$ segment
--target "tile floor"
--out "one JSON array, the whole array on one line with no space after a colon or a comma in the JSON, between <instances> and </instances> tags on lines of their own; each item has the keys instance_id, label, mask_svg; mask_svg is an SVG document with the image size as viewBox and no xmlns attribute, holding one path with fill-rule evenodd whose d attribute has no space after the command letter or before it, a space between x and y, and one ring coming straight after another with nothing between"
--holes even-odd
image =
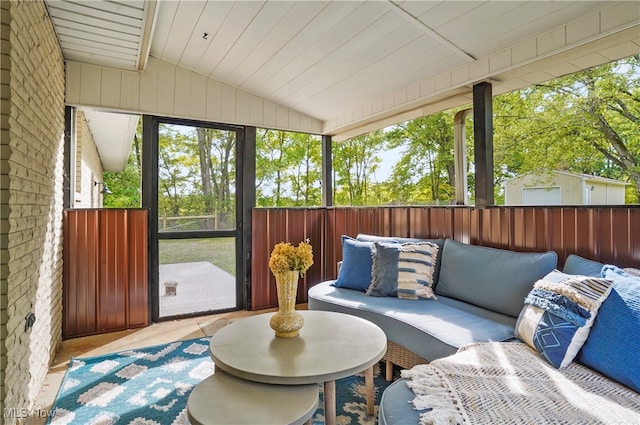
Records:
<instances>
[{"instance_id":1,"label":"tile floor","mask_svg":"<svg viewBox=\"0 0 640 425\"><path fill-rule=\"evenodd\" d=\"M39 417L50 411L51 407L68 366L71 357L88 357L106 354L133 348L138 348L205 336L202 328L212 322L222 319L229 319L274 311L274 309L269 310L249 311L239 311L156 323L144 328L113 332L99 335L75 338L63 341L57 352L33 409L40 414L28 418L27 425L43 425L47 419ZM299 305L298 309L305 309L307 305Z\"/></svg>"}]
</instances>

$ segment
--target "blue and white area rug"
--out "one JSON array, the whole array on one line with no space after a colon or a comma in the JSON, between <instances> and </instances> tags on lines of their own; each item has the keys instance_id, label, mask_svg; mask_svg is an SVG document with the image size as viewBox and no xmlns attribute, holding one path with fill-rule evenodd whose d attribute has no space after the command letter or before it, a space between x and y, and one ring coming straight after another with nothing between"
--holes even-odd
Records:
<instances>
[{"instance_id":1,"label":"blue and white area rug","mask_svg":"<svg viewBox=\"0 0 640 425\"><path fill-rule=\"evenodd\" d=\"M85 425L107 425L111 424L136 425L172 425L189 424L186 407L188 397L194 386L214 372L214 367L208 353L209 337L205 337L95 357L71 359L70 364L53 405L53 414L47 423L54 425L70 424ZM336 381L337 422L342 425L372 425L376 423L376 417L367 417L363 374ZM376 413L382 391L388 384L375 367ZM319 407L313 418L314 425L324 424L323 408Z\"/></svg>"}]
</instances>

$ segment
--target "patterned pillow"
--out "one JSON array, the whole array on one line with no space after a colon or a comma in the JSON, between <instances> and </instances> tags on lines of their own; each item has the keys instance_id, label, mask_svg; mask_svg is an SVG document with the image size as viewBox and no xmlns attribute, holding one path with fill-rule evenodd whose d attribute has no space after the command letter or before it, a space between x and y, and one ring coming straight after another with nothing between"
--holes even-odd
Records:
<instances>
[{"instance_id":1,"label":"patterned pillow","mask_svg":"<svg viewBox=\"0 0 640 425\"><path fill-rule=\"evenodd\" d=\"M575 275L567 275L558 271L554 271L535 283L533 288L525 299L525 304L516 324L515 335L540 353L556 368L561 368L570 364L586 340L601 304L611 292L612 282L605 279Z\"/></svg>"},{"instance_id":2,"label":"patterned pillow","mask_svg":"<svg viewBox=\"0 0 640 425\"><path fill-rule=\"evenodd\" d=\"M431 242L413 242L401 244L392 244L375 242L373 252L372 283L365 294L375 296L391 296L408 299L429 298L435 298L432 288L434 271L438 252L438 246Z\"/></svg>"}]
</instances>

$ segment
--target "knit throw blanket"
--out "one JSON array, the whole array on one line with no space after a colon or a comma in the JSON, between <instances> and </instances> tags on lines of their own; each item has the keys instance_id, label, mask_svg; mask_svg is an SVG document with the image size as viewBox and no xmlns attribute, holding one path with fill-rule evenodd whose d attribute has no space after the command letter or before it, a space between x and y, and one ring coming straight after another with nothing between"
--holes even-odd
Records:
<instances>
[{"instance_id":1,"label":"knit throw blanket","mask_svg":"<svg viewBox=\"0 0 640 425\"><path fill-rule=\"evenodd\" d=\"M422 425L459 424L546 424L569 423L592 424L640 424L640 394L597 373L575 362L563 369L555 369L527 345L519 342L504 343L486 343L474 344L461 348L457 354L403 371L402 375L416 395L413 403L416 410L425 410L420 416Z\"/></svg>"}]
</instances>

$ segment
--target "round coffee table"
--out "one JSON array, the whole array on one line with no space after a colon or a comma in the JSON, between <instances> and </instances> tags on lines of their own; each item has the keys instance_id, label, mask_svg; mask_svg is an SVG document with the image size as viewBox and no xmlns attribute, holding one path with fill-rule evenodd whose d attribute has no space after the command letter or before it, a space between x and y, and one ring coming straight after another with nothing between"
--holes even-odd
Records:
<instances>
[{"instance_id":1,"label":"round coffee table","mask_svg":"<svg viewBox=\"0 0 640 425\"><path fill-rule=\"evenodd\" d=\"M268 425L279 424L300 425L310 420L318 406L318 384L287 386L257 383L237 378L222 371L218 371L197 385L192 391L188 399L187 410L190 422L195 425L225 424Z\"/></svg>"},{"instance_id":2,"label":"round coffee table","mask_svg":"<svg viewBox=\"0 0 640 425\"><path fill-rule=\"evenodd\" d=\"M273 313L261 314L233 322L217 332L212 339L210 345L210 354L217 368L243 379L256 382L283 385L296 385L316 383L324 383L325 422L330 425L335 424L335 380L356 374L366 370L365 377L367 381L367 400L371 414L373 405L373 377L372 368L386 353L386 336L378 326L364 319L347 314L323 311L310 311L302 310L304 325L297 338L277 338L268 323Z\"/></svg>"}]
</instances>

